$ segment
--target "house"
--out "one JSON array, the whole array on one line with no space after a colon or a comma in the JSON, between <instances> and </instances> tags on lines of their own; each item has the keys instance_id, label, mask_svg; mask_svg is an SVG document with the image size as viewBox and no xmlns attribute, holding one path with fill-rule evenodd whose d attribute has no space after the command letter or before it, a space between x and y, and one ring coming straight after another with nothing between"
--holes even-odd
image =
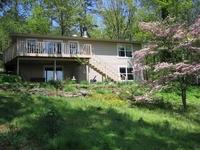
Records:
<instances>
[{"instance_id":1,"label":"house","mask_svg":"<svg viewBox=\"0 0 200 150\"><path fill-rule=\"evenodd\" d=\"M141 49L141 42L137 42L118 40L112 40L91 38L74 36L70 37L64 36L47 35L29 34L18 34L14 33L9 35L12 40L12 44L8 49L3 52L3 60L4 66L6 71L13 71L22 76L23 80L28 81L48 81L53 79L55 80L74 79L78 82L85 80L91 81L92 78L98 81L102 81L107 78L109 78L114 81L131 80L135 80L134 75L132 75L132 68L129 63L132 57L132 53L137 50Z\"/></svg>"}]
</instances>

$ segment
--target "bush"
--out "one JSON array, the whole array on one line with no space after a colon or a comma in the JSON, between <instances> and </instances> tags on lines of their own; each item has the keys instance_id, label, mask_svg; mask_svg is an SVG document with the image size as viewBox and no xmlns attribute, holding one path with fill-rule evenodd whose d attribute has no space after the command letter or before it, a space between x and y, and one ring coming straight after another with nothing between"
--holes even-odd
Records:
<instances>
[{"instance_id":1,"label":"bush","mask_svg":"<svg viewBox=\"0 0 200 150\"><path fill-rule=\"evenodd\" d=\"M89 83L89 82L85 80L86 81L81 81L80 84L83 85L88 85Z\"/></svg>"},{"instance_id":2,"label":"bush","mask_svg":"<svg viewBox=\"0 0 200 150\"><path fill-rule=\"evenodd\" d=\"M76 84L76 81L74 80L69 79L71 78L67 78L61 82L63 83L61 84Z\"/></svg>"},{"instance_id":3,"label":"bush","mask_svg":"<svg viewBox=\"0 0 200 150\"><path fill-rule=\"evenodd\" d=\"M97 92L95 93L101 94L105 94L105 91L100 89L95 91Z\"/></svg>"},{"instance_id":4,"label":"bush","mask_svg":"<svg viewBox=\"0 0 200 150\"><path fill-rule=\"evenodd\" d=\"M61 126L62 120L62 118L58 111L59 110L55 110L57 109L53 107L47 112L45 113L47 114L41 115L41 117L39 118L39 122L40 128L43 130L41 131L45 133L42 134L48 134L51 138L55 136L59 131Z\"/></svg>"},{"instance_id":5,"label":"bush","mask_svg":"<svg viewBox=\"0 0 200 150\"><path fill-rule=\"evenodd\" d=\"M120 87L120 93L119 95L120 99L127 100L135 100L135 97L138 96L144 95L147 91L145 88L145 87L140 86L142 87L135 85L137 84L133 84L131 85L124 85Z\"/></svg>"},{"instance_id":6,"label":"bush","mask_svg":"<svg viewBox=\"0 0 200 150\"><path fill-rule=\"evenodd\" d=\"M1 75L0 73L0 83L20 83L22 81L20 76L18 75L6 74L2 73Z\"/></svg>"},{"instance_id":7,"label":"bush","mask_svg":"<svg viewBox=\"0 0 200 150\"><path fill-rule=\"evenodd\" d=\"M61 85L61 81L59 80L49 80L48 83L49 84L52 86L54 86L57 90Z\"/></svg>"},{"instance_id":8,"label":"bush","mask_svg":"<svg viewBox=\"0 0 200 150\"><path fill-rule=\"evenodd\" d=\"M73 92L77 90L75 87L65 87L64 90L66 92Z\"/></svg>"}]
</instances>

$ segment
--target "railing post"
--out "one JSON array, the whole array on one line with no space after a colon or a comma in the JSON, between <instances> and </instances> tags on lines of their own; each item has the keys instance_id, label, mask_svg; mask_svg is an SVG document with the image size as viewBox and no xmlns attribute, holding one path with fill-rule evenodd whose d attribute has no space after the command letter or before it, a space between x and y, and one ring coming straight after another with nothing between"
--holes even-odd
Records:
<instances>
[{"instance_id":1,"label":"railing post","mask_svg":"<svg viewBox=\"0 0 200 150\"><path fill-rule=\"evenodd\" d=\"M20 43L21 42L17 42L16 51L16 56L20 55L19 54L19 50L20 46L19 47ZM15 51L14 52L15 54Z\"/></svg>"}]
</instances>

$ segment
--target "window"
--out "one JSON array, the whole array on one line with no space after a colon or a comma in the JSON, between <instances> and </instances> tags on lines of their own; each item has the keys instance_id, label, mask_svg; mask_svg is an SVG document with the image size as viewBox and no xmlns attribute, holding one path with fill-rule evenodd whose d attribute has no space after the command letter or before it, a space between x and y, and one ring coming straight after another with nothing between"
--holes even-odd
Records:
<instances>
[{"instance_id":1,"label":"window","mask_svg":"<svg viewBox=\"0 0 200 150\"><path fill-rule=\"evenodd\" d=\"M37 40L35 39L26 39L27 51L29 53L34 53L36 49L37 44Z\"/></svg>"},{"instance_id":2,"label":"window","mask_svg":"<svg viewBox=\"0 0 200 150\"><path fill-rule=\"evenodd\" d=\"M132 45L130 44L119 44L117 45L118 55L120 57L132 57L132 51L133 53L132 49Z\"/></svg>"},{"instance_id":3,"label":"window","mask_svg":"<svg viewBox=\"0 0 200 150\"><path fill-rule=\"evenodd\" d=\"M69 41L69 48L70 54L77 54L79 49L79 45L77 41Z\"/></svg>"},{"instance_id":4,"label":"window","mask_svg":"<svg viewBox=\"0 0 200 150\"><path fill-rule=\"evenodd\" d=\"M132 73L133 69L134 68L128 67L119 67L119 69L121 80L134 80L134 77Z\"/></svg>"}]
</instances>

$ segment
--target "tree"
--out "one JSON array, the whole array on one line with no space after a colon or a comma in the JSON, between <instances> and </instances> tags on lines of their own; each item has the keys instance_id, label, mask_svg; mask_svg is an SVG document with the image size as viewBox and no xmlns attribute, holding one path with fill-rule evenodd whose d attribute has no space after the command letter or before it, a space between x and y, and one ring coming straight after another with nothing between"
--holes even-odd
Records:
<instances>
[{"instance_id":1,"label":"tree","mask_svg":"<svg viewBox=\"0 0 200 150\"><path fill-rule=\"evenodd\" d=\"M81 0L75 0L77 1L71 0L45 0L44 2L46 7L45 10L48 17L51 18L52 22L52 24L58 26L60 30L60 32L59 34L63 36L66 35L70 36L70 35L74 34L74 29L77 23L76 22L78 15L81 11Z\"/></svg>"},{"instance_id":2,"label":"tree","mask_svg":"<svg viewBox=\"0 0 200 150\"><path fill-rule=\"evenodd\" d=\"M172 17L181 17L185 19L188 19L189 16L190 18L193 10L194 12L194 7L197 3L196 1L192 0L139 0L140 4L140 6L142 6L149 10L154 10L154 12L160 16L159 19L164 19L169 16Z\"/></svg>"},{"instance_id":3,"label":"tree","mask_svg":"<svg viewBox=\"0 0 200 150\"><path fill-rule=\"evenodd\" d=\"M80 35L82 38L84 31L83 29L86 29L86 32L89 37L91 37L91 34L93 30L97 31L96 30L95 28L98 27L94 19L93 20L93 15L97 13L97 10L94 8L96 8L96 4L98 0L82 0L82 10L79 14L79 18L78 16L77 20L80 32ZM91 32L91 33L88 32L92 31Z\"/></svg>"},{"instance_id":4,"label":"tree","mask_svg":"<svg viewBox=\"0 0 200 150\"><path fill-rule=\"evenodd\" d=\"M3 3L4 9L0 10L1 11L0 16L0 51L2 51L9 47L10 45L10 41L9 34L13 32L17 32L19 33L26 32L25 23L25 16L22 12L21 10L23 6L18 0L10 0Z\"/></svg>"},{"instance_id":5,"label":"tree","mask_svg":"<svg viewBox=\"0 0 200 150\"><path fill-rule=\"evenodd\" d=\"M139 26L142 31L151 33L153 38L147 45L146 47L139 51L134 52L133 57L134 55L134 66L133 66L135 74L142 71L147 70L150 75L146 83L156 89L168 84L174 81L179 81L182 95L182 101L184 110L187 110L186 98L186 94L187 86L191 83L190 81L194 79L199 75L200 71L200 60L199 62L200 54L200 49L197 44L200 39L200 18L196 18L192 24L188 25L188 23L181 22L173 18L168 18L161 22L151 22L147 23L142 21Z\"/></svg>"},{"instance_id":6,"label":"tree","mask_svg":"<svg viewBox=\"0 0 200 150\"><path fill-rule=\"evenodd\" d=\"M104 33L105 31L106 33L106 35L111 39L123 39L123 40L132 38L132 25L134 21L134 14L136 11L136 4L135 0L109 0L105 1L101 0L100 2L99 0L98 9L99 13L102 18L102 20L105 25Z\"/></svg>"},{"instance_id":7,"label":"tree","mask_svg":"<svg viewBox=\"0 0 200 150\"><path fill-rule=\"evenodd\" d=\"M36 3L35 3L34 7L33 7L31 15L27 18L26 19L27 27L26 25L27 31L28 33L41 34L50 34L51 23L50 19L46 17L43 11L43 8Z\"/></svg>"}]
</instances>

